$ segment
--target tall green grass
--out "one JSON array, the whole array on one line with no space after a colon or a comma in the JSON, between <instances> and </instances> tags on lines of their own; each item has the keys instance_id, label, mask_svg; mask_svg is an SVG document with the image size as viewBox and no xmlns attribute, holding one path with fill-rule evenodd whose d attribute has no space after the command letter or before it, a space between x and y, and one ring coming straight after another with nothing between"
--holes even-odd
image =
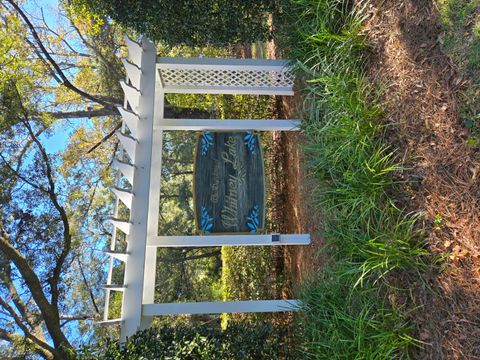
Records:
<instances>
[{"instance_id":1,"label":"tall green grass","mask_svg":"<svg viewBox=\"0 0 480 360\"><path fill-rule=\"evenodd\" d=\"M426 252L422 247L421 234L416 230L415 217L404 213L395 203L394 195L400 189L395 174L403 170L393 151L384 141L385 128L379 121L382 115L377 92L368 82L364 74L366 42L362 34L363 14L362 3L343 0L294 0L285 5L285 12L295 25L290 34L290 56L299 60L298 70L308 78L304 106L303 131L307 138L306 152L311 171L320 182L312 200L323 214L329 262L323 271L305 285L301 295L305 306L298 320L302 333L301 357L315 359L396 359L408 357L408 348L419 343L412 337L413 330L407 321L407 310L387 300L392 291L389 285L389 278L404 270L422 271L426 266Z\"/></svg>"}]
</instances>

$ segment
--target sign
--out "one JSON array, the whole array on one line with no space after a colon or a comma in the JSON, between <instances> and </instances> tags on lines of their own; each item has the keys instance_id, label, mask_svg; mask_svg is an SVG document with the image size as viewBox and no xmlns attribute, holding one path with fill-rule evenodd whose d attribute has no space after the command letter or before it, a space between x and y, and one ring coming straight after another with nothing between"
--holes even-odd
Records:
<instances>
[{"instance_id":1,"label":"sign","mask_svg":"<svg viewBox=\"0 0 480 360\"><path fill-rule=\"evenodd\" d=\"M231 233L258 233L264 229L265 213L265 192L263 159L259 136L251 131L243 132L219 132L205 131L197 139L194 170L194 199L195 219L197 230L200 234Z\"/></svg>"}]
</instances>

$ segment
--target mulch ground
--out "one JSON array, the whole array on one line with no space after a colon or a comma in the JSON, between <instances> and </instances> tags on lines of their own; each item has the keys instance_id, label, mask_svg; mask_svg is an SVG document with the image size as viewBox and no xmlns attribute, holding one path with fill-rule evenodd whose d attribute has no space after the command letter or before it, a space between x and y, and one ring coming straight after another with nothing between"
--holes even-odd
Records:
<instances>
[{"instance_id":1,"label":"mulch ground","mask_svg":"<svg viewBox=\"0 0 480 360\"><path fill-rule=\"evenodd\" d=\"M385 89L382 100L385 110L384 123L388 125L387 138L406 168L399 179L406 181L401 193L392 195L407 211L422 215L427 247L432 254L443 256L441 263L419 279L417 275L405 273L398 274L398 285L411 289L410 298L397 300L417 309L410 317L419 330L416 336L426 344L411 355L416 359L480 359L480 155L465 144L470 132L460 123L458 111L458 95L465 81L442 51L440 30L435 6L429 0L414 0L396 1L372 0L365 34L371 47L367 74L370 81ZM293 287L321 266L322 260L315 257L316 249L322 245L321 230L321 216L307 205L313 184L303 166L301 147L303 140L301 134L285 133L273 133L277 177L276 202L272 199L281 232L312 233L312 245L307 247L284 247L283 252L286 271L291 275ZM295 117L295 99L283 99L278 106L285 117Z\"/></svg>"},{"instance_id":2,"label":"mulch ground","mask_svg":"<svg viewBox=\"0 0 480 360\"><path fill-rule=\"evenodd\" d=\"M410 183L403 188L403 194L397 197L409 211L423 214L428 249L432 254L447 255L445 262L449 265L444 270L438 269L428 274L420 281L407 277L402 281L412 289L410 301L420 308L411 316L419 330L418 338L427 345L414 356L419 359L480 359L480 166L479 155L465 144L470 132L462 126L459 119L457 97L464 80L441 50L441 34L435 6L428 0L408 0L404 1L372 1L371 16L365 31L368 41L373 45L369 73L370 81L386 85L383 102L386 106L384 122L389 125L388 138L409 170L403 174L403 179Z\"/></svg>"}]
</instances>

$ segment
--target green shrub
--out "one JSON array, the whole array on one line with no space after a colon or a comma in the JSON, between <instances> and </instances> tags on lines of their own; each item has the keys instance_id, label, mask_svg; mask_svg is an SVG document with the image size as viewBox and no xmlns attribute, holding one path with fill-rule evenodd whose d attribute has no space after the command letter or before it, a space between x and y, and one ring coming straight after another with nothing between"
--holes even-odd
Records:
<instances>
[{"instance_id":1,"label":"green shrub","mask_svg":"<svg viewBox=\"0 0 480 360\"><path fill-rule=\"evenodd\" d=\"M265 40L269 34L267 21L268 13L273 7L273 1L267 0L221 0L203 1L181 0L118 0L114 1L106 0L77 0L77 2L84 2L96 12L110 17L118 23L139 33L144 34L153 41L161 41L171 46L183 45L194 46L202 46L209 45L223 46L238 43L253 42L257 40Z\"/></svg>"},{"instance_id":2,"label":"green shrub","mask_svg":"<svg viewBox=\"0 0 480 360\"><path fill-rule=\"evenodd\" d=\"M159 360L168 359L191 360L259 360L286 359L290 358L285 335L282 331L269 325L261 325L253 326L249 325L235 324L222 331L218 328L213 328L202 326L197 327L185 326L152 328L137 333L126 341L123 347L118 341L106 340L93 347L86 347L80 353L79 360L101 359L110 360Z\"/></svg>"}]
</instances>

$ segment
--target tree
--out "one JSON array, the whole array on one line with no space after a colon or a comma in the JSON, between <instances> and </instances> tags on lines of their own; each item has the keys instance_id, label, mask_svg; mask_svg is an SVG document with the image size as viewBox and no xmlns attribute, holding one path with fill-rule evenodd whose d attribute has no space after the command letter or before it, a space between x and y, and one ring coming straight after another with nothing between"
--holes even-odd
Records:
<instances>
[{"instance_id":1,"label":"tree","mask_svg":"<svg viewBox=\"0 0 480 360\"><path fill-rule=\"evenodd\" d=\"M93 242L104 233L102 220L88 229L93 233L87 233L87 224L91 224L95 216L90 205L96 201L95 211L104 219L109 207L109 196L98 196L108 185L109 177L103 174L87 184L79 175L90 169L93 175L100 175L91 165L80 164L81 154L62 159L49 154L43 142L62 119L75 119L99 116L99 124L107 127L105 139L118 124L118 117L104 116L117 114L116 106L120 103L119 91L115 87L101 88L97 79L108 69L115 80L123 76L115 56L118 52L118 37L106 25L103 32L92 35L80 34L75 42L83 45L73 47L67 38L68 31L53 29L44 19L36 22L13 0L7 0L0 5L1 22L0 88L0 161L2 165L0 173L0 337L2 344L10 343L10 347L2 351L13 356L34 353L44 358L68 359L74 355L74 349L68 334L70 323L90 319L98 314L97 295L84 271L86 255L83 250L85 245L80 238ZM114 141L109 146L97 149L95 155L107 163L113 154ZM82 286L85 291L85 306L77 306L71 299L78 298L78 291ZM79 27L63 11L62 16L69 20L73 31ZM85 196L78 196L83 185ZM80 278L74 273L79 270L83 274ZM104 44L116 44L109 48ZM103 62L105 66L100 68L99 62Z\"/></svg>"},{"instance_id":2,"label":"tree","mask_svg":"<svg viewBox=\"0 0 480 360\"><path fill-rule=\"evenodd\" d=\"M107 19L69 1L63 2L59 14L66 23L63 28L53 28L40 11L37 17L27 13L15 0L3 0L0 7L0 145L0 297L0 339L4 341L0 347L0 356L21 356L32 353L47 359L53 358L64 359L72 357L75 351L74 334L88 329L90 320L99 316L102 294L98 286L105 281L101 250L111 233L105 222L114 202L108 189L113 183L113 176L109 168L118 146L112 134L121 124L116 107L123 102L118 80L125 76L118 55L123 54L121 29L111 24ZM194 231L191 201L192 153L194 134L188 138L172 133L164 137L171 151L167 153L162 206L170 212L164 223L159 224L165 232L169 229L179 232ZM219 277L219 249L189 249L159 252L159 269L165 269L164 263L175 269L175 275L170 278L159 270L159 278L171 283L168 299L185 299L200 298L209 294L199 294L197 290ZM223 117L225 112L214 107L226 107L236 104L226 97L217 102L209 98L182 99L173 95L165 110L167 117L209 117L214 110ZM44 142L56 129L74 124L67 148L60 153L50 154ZM160 48L163 55L186 52L198 54L206 49ZM207 267L202 273L197 272L200 267ZM183 281L193 278L194 283Z\"/></svg>"},{"instance_id":3,"label":"tree","mask_svg":"<svg viewBox=\"0 0 480 360\"><path fill-rule=\"evenodd\" d=\"M14 0L6 0L1 3L0 56L0 200L0 336L2 343L0 354L16 356L33 353L47 359L53 358L64 359L71 357L74 352L73 336L86 322L100 315L98 297L103 295L98 286L106 280L102 263L105 256L100 251L111 231L104 222L111 211L112 198L107 188L113 184L113 177L109 169L117 144L112 135L120 124L117 108L123 101L118 82L124 75L118 56L121 52L121 31L110 25L106 19L72 8L68 2L62 4L60 15L67 23L68 28L52 28L42 15L35 20ZM57 128L72 122L75 126L66 151L60 154L50 154L43 143ZM186 109L167 105L166 116L177 117L206 117L209 112L190 108ZM193 254L186 257L186 261L201 255Z\"/></svg>"},{"instance_id":4,"label":"tree","mask_svg":"<svg viewBox=\"0 0 480 360\"><path fill-rule=\"evenodd\" d=\"M268 13L275 9L275 1L269 0L222 0L202 1L180 0L151 0L147 1L129 0L110 1L106 0L75 0L72 2L80 5L86 5L98 14L110 16L113 20L125 27L147 35L152 41L161 41L172 47L180 45L195 46L212 45L222 47L242 43L249 43L259 40L265 40L269 35L268 22Z\"/></svg>"}]
</instances>

